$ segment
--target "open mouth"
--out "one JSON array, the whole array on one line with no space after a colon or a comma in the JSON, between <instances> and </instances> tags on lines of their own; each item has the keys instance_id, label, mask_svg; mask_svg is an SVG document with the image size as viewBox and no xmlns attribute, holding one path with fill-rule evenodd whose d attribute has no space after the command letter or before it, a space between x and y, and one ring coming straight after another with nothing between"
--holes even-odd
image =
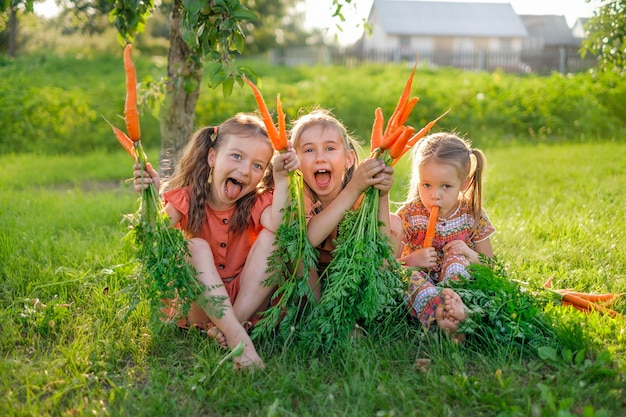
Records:
<instances>
[{"instance_id":1,"label":"open mouth","mask_svg":"<svg viewBox=\"0 0 626 417\"><path fill-rule=\"evenodd\" d=\"M325 187L329 185L331 181L331 176L330 171L326 170L319 170L314 173L315 182L318 187Z\"/></svg>"},{"instance_id":2,"label":"open mouth","mask_svg":"<svg viewBox=\"0 0 626 417\"><path fill-rule=\"evenodd\" d=\"M226 181L224 192L229 199L235 200L240 194L243 188L243 183L234 178L228 178Z\"/></svg>"}]
</instances>

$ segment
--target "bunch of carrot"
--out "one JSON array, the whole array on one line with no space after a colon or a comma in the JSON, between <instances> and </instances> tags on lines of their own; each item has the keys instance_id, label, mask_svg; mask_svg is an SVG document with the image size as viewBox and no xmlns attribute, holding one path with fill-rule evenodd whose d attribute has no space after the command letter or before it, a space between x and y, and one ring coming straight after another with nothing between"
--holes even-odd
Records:
<instances>
[{"instance_id":1,"label":"bunch of carrot","mask_svg":"<svg viewBox=\"0 0 626 417\"><path fill-rule=\"evenodd\" d=\"M416 133L414 127L404 125L413 109L419 100L418 97L409 98L417 63L416 61L394 111L389 119L386 127L384 127L384 118L380 106L375 111L375 118L371 135L371 155L382 159L389 165L395 165L400 159L405 154L423 137L430 131L439 120L447 114L449 110L430 122ZM432 247L439 207L434 206L431 210L424 247Z\"/></svg>"},{"instance_id":2,"label":"bunch of carrot","mask_svg":"<svg viewBox=\"0 0 626 417\"><path fill-rule=\"evenodd\" d=\"M142 191L140 207L135 216L128 216L131 220L131 229L128 238L135 244L142 274L147 278L139 283L139 299L145 291L151 305L157 309L163 306L163 300L177 299L183 314L187 311L192 301L196 301L204 290L195 278L197 272L187 260L189 253L186 240L180 230L171 227L171 221L165 212L163 203L155 186L151 183L147 188ZM127 44L124 49L123 60L126 79L126 91L124 113L125 124L128 134L117 128L105 119L111 127L116 138L122 146L141 167L145 171L148 160L141 143L139 115L137 104L137 84L136 69L131 57L132 44ZM215 304L222 301L207 300L209 304Z\"/></svg>"},{"instance_id":3,"label":"bunch of carrot","mask_svg":"<svg viewBox=\"0 0 626 417\"><path fill-rule=\"evenodd\" d=\"M308 282L309 272L315 265L316 253L306 234L306 223L303 176L299 171L293 171L288 174L290 179L289 190L290 199L283 213L283 220L276 233L275 242L275 249L268 260L268 269L269 275L264 284L268 286L277 286L271 307L264 312L262 318L254 328L254 335L270 336L279 324L279 332L286 337L297 320L300 311L299 304L301 299L312 297ZM277 115L277 127L259 89L250 79L245 78L245 82L249 85L253 92L262 119L271 142L276 151L283 152L288 149L288 141L285 117L279 93L277 97L276 111Z\"/></svg>"},{"instance_id":4,"label":"bunch of carrot","mask_svg":"<svg viewBox=\"0 0 626 417\"><path fill-rule=\"evenodd\" d=\"M586 293L568 289L552 289L552 278L550 278L544 283L543 288L553 294L560 302L564 306L570 306L580 311L588 313L593 312L598 312L609 315L613 317L621 316L622 314L610 308L614 302L618 300L623 294L619 293L604 293L600 294L594 293Z\"/></svg>"},{"instance_id":5,"label":"bunch of carrot","mask_svg":"<svg viewBox=\"0 0 626 417\"><path fill-rule=\"evenodd\" d=\"M371 156L383 159L387 164L395 165L403 155L407 153L414 145L431 130L437 122L449 112L449 110L430 122L416 133L415 128L405 125L413 109L419 100L417 96L410 98L410 93L417 63L416 62L406 83L402 93L395 108L386 125L386 127L382 110L379 106L375 111L375 117L372 129L370 146L371 150Z\"/></svg>"}]
</instances>

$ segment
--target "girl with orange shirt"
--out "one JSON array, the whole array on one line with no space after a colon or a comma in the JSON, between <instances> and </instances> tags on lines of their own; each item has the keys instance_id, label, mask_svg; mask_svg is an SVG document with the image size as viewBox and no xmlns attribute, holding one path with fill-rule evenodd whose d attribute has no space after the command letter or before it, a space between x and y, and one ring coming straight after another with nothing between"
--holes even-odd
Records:
<instances>
[{"instance_id":1,"label":"girl with orange shirt","mask_svg":"<svg viewBox=\"0 0 626 417\"><path fill-rule=\"evenodd\" d=\"M222 314L204 310L194 302L186 318L178 318L179 327L196 326L210 331L214 325L220 331L214 334L220 343L232 349L244 340L246 346L241 357L234 359L239 366L265 367L242 323L248 321L257 311L266 307L273 289L262 284L266 277L267 259L273 249L274 233L282 221L282 211L288 198L289 172L298 168L299 162L293 150L276 155L262 121L255 115L239 113L217 127L205 127L196 132L186 146L172 177L164 186L165 209L175 227L180 228L189 240L190 262L198 273L197 279L207 287L205 295L209 297L223 297ZM135 164L135 190L140 191L153 182L159 188L159 175L150 165L145 173ZM166 312L173 318L177 315L175 307Z\"/></svg>"}]
</instances>

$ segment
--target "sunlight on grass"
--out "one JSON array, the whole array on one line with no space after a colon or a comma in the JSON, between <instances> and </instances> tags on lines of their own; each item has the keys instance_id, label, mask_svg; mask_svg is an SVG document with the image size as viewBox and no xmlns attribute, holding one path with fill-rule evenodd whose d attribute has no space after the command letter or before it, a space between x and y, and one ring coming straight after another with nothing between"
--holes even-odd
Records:
<instances>
[{"instance_id":1,"label":"sunlight on grass","mask_svg":"<svg viewBox=\"0 0 626 417\"><path fill-rule=\"evenodd\" d=\"M139 198L123 180L131 175L129 156L122 153L96 153L74 157L0 156L0 213L0 402L0 415L173 415L186 416L209 415L333 415L390 416L410 415L605 416L625 413L626 320L594 314L586 315L557 305L547 308L571 339L570 345L589 344L588 351L543 351L542 356L528 357L504 344L480 353L402 321L364 338L354 340L321 358L266 342L258 345L268 367L263 372L237 372L229 361L218 365L228 353L199 331L154 325L147 305L141 304L128 317L128 289L136 278L132 250L123 240L126 230L121 217L136 210ZM623 224L626 207L626 145L613 143L501 147L484 149L488 160L484 206L497 231L493 243L496 254L505 263L512 278L538 286L552 275L555 288L573 288L588 292L626 292L626 233ZM396 166L392 200L403 201L411 163L407 158ZM613 308L625 312L626 302L622 298Z\"/></svg>"}]
</instances>

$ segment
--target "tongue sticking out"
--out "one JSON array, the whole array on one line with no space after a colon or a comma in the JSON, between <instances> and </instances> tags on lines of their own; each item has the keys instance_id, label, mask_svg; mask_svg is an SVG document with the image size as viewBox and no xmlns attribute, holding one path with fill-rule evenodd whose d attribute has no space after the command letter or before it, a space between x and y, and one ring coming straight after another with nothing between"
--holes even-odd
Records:
<instances>
[{"instance_id":1,"label":"tongue sticking out","mask_svg":"<svg viewBox=\"0 0 626 417\"><path fill-rule=\"evenodd\" d=\"M317 186L322 187L328 186L331 180L330 172L326 171L319 171L315 173L315 181L317 185Z\"/></svg>"},{"instance_id":2,"label":"tongue sticking out","mask_svg":"<svg viewBox=\"0 0 626 417\"><path fill-rule=\"evenodd\" d=\"M228 179L226 182L225 189L225 193L228 198L234 200L238 197L242 190L242 185L232 179Z\"/></svg>"}]
</instances>

